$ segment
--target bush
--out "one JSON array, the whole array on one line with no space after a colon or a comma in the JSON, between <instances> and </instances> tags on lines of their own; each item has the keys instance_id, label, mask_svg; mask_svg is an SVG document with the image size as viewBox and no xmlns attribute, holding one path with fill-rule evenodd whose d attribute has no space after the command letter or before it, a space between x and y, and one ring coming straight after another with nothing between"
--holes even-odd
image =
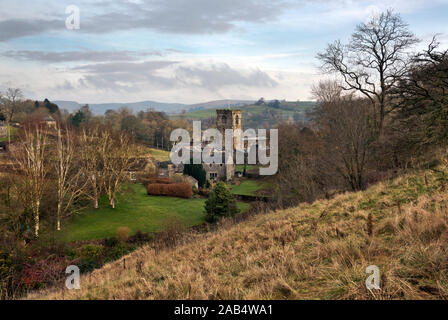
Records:
<instances>
[{"instance_id":1,"label":"bush","mask_svg":"<svg viewBox=\"0 0 448 320\"><path fill-rule=\"evenodd\" d=\"M184 198L188 199L192 197L192 187L190 184L181 183L177 184L149 184L147 187L147 191L148 195L167 196L177 197Z\"/></svg>"},{"instance_id":2,"label":"bush","mask_svg":"<svg viewBox=\"0 0 448 320\"><path fill-rule=\"evenodd\" d=\"M115 237L110 237L112 238L108 238L104 239L104 246L107 247L115 247L119 242L119 240Z\"/></svg>"},{"instance_id":3,"label":"bush","mask_svg":"<svg viewBox=\"0 0 448 320\"><path fill-rule=\"evenodd\" d=\"M117 238L121 241L127 241L129 237L130 229L127 227L119 227L117 231Z\"/></svg>"},{"instance_id":4,"label":"bush","mask_svg":"<svg viewBox=\"0 0 448 320\"><path fill-rule=\"evenodd\" d=\"M101 245L90 244L86 244L77 249L77 257L79 257L82 259L89 259L96 260L100 259L103 253L104 247Z\"/></svg>"},{"instance_id":5,"label":"bush","mask_svg":"<svg viewBox=\"0 0 448 320\"><path fill-rule=\"evenodd\" d=\"M119 242L116 246L109 249L106 253L106 261L114 261L118 259L127 254L135 249L135 245L130 245L124 242Z\"/></svg>"},{"instance_id":6,"label":"bush","mask_svg":"<svg viewBox=\"0 0 448 320\"><path fill-rule=\"evenodd\" d=\"M148 186L150 184L172 184L176 182L173 179L164 177L156 177L152 175L140 175L138 178L139 182L141 182L144 186Z\"/></svg>"},{"instance_id":7,"label":"bush","mask_svg":"<svg viewBox=\"0 0 448 320\"><path fill-rule=\"evenodd\" d=\"M129 241L127 242L134 243L143 243L149 241L152 237L150 233L144 233L139 230L133 236L129 237Z\"/></svg>"},{"instance_id":8,"label":"bush","mask_svg":"<svg viewBox=\"0 0 448 320\"><path fill-rule=\"evenodd\" d=\"M233 196L228 189L225 183L219 181L211 191L207 200L205 204L206 216L206 222L215 222L225 216L232 216L236 215L240 211L237 207L236 201Z\"/></svg>"}]
</instances>

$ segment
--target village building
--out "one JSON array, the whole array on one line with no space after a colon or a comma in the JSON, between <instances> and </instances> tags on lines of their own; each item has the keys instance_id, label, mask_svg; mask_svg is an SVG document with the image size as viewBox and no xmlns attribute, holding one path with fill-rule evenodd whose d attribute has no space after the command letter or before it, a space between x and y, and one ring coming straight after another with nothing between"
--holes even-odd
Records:
<instances>
[{"instance_id":1,"label":"village building","mask_svg":"<svg viewBox=\"0 0 448 320\"><path fill-rule=\"evenodd\" d=\"M48 116L43 119L42 119L41 123L45 125L48 128L56 129L57 124L56 120L52 117L50 116Z\"/></svg>"},{"instance_id":2,"label":"village building","mask_svg":"<svg viewBox=\"0 0 448 320\"><path fill-rule=\"evenodd\" d=\"M221 133L223 137L223 144L225 139L225 129L233 129L235 133L238 128L241 135L234 135L233 148L233 153L235 157L236 148L241 137L242 131L242 110L224 109L217 109L216 112L216 127ZM228 181L232 180L235 174L235 163L233 160L231 164L225 164L225 149L223 145L222 151L215 151L222 154L222 163L203 164L203 167L206 173L206 179L209 181L214 181L223 180Z\"/></svg>"}]
</instances>

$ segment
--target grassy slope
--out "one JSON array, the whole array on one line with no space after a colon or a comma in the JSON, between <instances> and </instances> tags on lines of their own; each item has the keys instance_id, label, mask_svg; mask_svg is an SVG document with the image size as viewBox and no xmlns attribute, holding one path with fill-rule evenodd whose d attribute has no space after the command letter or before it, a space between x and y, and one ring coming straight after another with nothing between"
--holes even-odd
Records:
<instances>
[{"instance_id":1,"label":"grassy slope","mask_svg":"<svg viewBox=\"0 0 448 320\"><path fill-rule=\"evenodd\" d=\"M268 105L258 106L253 105L241 107L233 107L230 109L241 109L243 112L243 118L249 117L252 115L257 115L268 110L272 111L278 114L283 118L286 119L291 116L295 113L303 113L312 107L313 103L311 102L301 102L298 106L294 103L289 103L283 108L276 109L266 106ZM190 120L201 120L210 118L214 118L216 115L216 108L211 109L205 109L188 112L184 115L174 115L170 117L173 119L178 119L184 117Z\"/></svg>"},{"instance_id":2,"label":"grassy slope","mask_svg":"<svg viewBox=\"0 0 448 320\"><path fill-rule=\"evenodd\" d=\"M236 225L225 224L215 233L197 236L176 248L155 253L154 249L144 248L126 257L127 270L123 270L121 261L109 264L81 279L81 290L65 291L65 299L343 299L347 298L364 299L402 299L447 298L448 294L448 217L448 196L439 173L426 172L428 186L423 174L403 176L393 181L376 185L364 192L342 194L331 200L323 200L282 211L256 216L250 220ZM366 274L365 270L368 265L377 265L382 273L381 291L369 292L365 287ZM60 290L40 293L29 298L62 299L62 295ZM369 213L372 217L373 236L369 236L367 230ZM136 267L137 261L144 261L143 272L137 274Z\"/></svg>"},{"instance_id":3,"label":"grassy slope","mask_svg":"<svg viewBox=\"0 0 448 320\"><path fill-rule=\"evenodd\" d=\"M132 234L139 230L143 232L153 232L163 230L164 226L175 219L186 226L191 226L203 223L205 215L204 208L205 199L184 199L168 197L148 196L145 189L142 185L132 185L135 192L119 198L116 209L111 209L107 204L107 199L102 199L99 210L90 209L85 211L81 215L74 218L64 231L62 240L67 241L99 239L115 236L119 227L126 226L130 229ZM248 210L248 205L240 202L239 206L242 211Z\"/></svg>"},{"instance_id":4,"label":"grassy slope","mask_svg":"<svg viewBox=\"0 0 448 320\"><path fill-rule=\"evenodd\" d=\"M168 151L163 150L154 148L148 148L148 151L149 153L155 160L163 162L171 160L170 159L170 152Z\"/></svg>"},{"instance_id":5,"label":"grassy slope","mask_svg":"<svg viewBox=\"0 0 448 320\"><path fill-rule=\"evenodd\" d=\"M251 196L256 195L256 192L264 187L263 183L257 182L259 181L249 180L243 180L240 185L236 185L232 186L231 191L233 194L242 195L249 195Z\"/></svg>"}]
</instances>

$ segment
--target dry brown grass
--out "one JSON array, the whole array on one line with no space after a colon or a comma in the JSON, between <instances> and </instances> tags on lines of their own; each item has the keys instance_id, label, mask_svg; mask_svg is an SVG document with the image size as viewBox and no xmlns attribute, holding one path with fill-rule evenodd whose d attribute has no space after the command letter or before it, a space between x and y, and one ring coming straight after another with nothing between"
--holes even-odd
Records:
<instances>
[{"instance_id":1,"label":"dry brown grass","mask_svg":"<svg viewBox=\"0 0 448 320\"><path fill-rule=\"evenodd\" d=\"M436 173L426 172L426 185L423 174L404 176L394 181L379 184L364 192L343 194L331 200L318 201L312 204L303 204L296 208L256 216L240 224L225 223L215 232L191 237L189 242L157 252L149 246L125 257L127 266L124 270L122 260L107 265L81 278L81 290L64 291L56 289L29 295L29 299L443 299L448 298L448 194L440 190L443 183ZM370 265L377 265L381 271L381 290L371 291L366 289L365 282L367 275L364 270Z\"/></svg>"}]
</instances>

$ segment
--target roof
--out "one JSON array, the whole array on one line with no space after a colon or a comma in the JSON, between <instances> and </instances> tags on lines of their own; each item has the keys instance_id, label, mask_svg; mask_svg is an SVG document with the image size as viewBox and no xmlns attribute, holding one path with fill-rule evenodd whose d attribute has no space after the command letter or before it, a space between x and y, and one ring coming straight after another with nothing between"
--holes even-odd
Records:
<instances>
[{"instance_id":1,"label":"roof","mask_svg":"<svg viewBox=\"0 0 448 320\"><path fill-rule=\"evenodd\" d=\"M43 121L48 121L46 122L52 121L50 122L55 122L55 120L50 116L48 116L44 118Z\"/></svg>"}]
</instances>

